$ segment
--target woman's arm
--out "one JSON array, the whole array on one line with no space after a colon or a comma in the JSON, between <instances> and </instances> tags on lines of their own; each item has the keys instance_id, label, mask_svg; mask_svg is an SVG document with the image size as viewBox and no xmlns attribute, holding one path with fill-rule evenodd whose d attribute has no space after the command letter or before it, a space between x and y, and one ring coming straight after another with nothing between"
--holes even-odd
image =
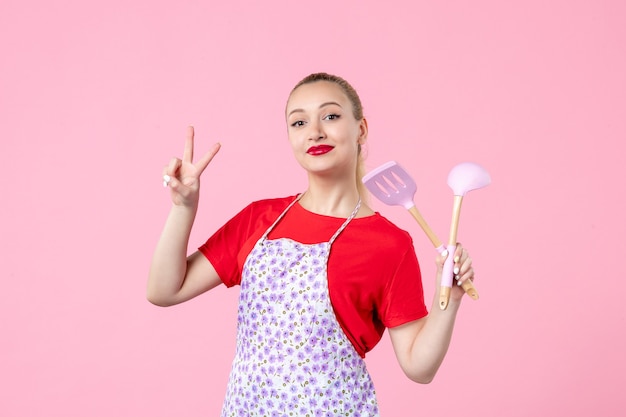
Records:
<instances>
[{"instance_id":1,"label":"woman's arm","mask_svg":"<svg viewBox=\"0 0 626 417\"><path fill-rule=\"evenodd\" d=\"M459 286L451 290L450 302L446 310L441 310L439 306L439 293L441 274L445 257L440 255L437 259L437 292L434 296L429 316L389 329L389 332L396 356L401 367L406 375L412 380L419 383L428 383L432 381L440 366L447 352L451 339L456 317L464 292ZM455 269L460 282L473 278L474 272L467 252L459 243L455 252Z\"/></svg>"},{"instance_id":2,"label":"woman's arm","mask_svg":"<svg viewBox=\"0 0 626 417\"><path fill-rule=\"evenodd\" d=\"M153 256L147 286L147 297L150 302L162 306L168 306L188 300L216 286L221 282L217 273L209 261L201 254L197 252L187 257L188 244L189 238L198 207L200 182L199 178L220 148L219 144L214 145L209 152L196 163L192 163L194 130L189 126L187 134L183 159L174 158L164 170L165 184L169 187L173 204Z\"/></svg>"}]
</instances>

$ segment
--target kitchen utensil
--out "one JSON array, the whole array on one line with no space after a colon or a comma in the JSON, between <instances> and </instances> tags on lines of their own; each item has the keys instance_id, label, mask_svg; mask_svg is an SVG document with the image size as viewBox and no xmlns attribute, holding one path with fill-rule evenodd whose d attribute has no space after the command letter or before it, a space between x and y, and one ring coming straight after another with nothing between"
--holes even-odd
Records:
<instances>
[{"instance_id":1,"label":"kitchen utensil","mask_svg":"<svg viewBox=\"0 0 626 417\"><path fill-rule=\"evenodd\" d=\"M445 311L449 301L449 297L453 279L454 256L453 255L456 248L457 236L461 206L463 198L467 192L487 186L492 182L489 174L483 167L478 164L470 162L464 162L453 167L449 173L447 182L454 194L454 203L448 243L446 247L450 255L445 261L442 273L440 293L440 308ZM464 284L472 281L467 280Z\"/></svg>"},{"instance_id":2,"label":"kitchen utensil","mask_svg":"<svg viewBox=\"0 0 626 417\"><path fill-rule=\"evenodd\" d=\"M388 205L400 205L405 207L413 216L436 248L440 251L444 249L443 244L428 225L414 204L414 196L417 188L415 183L408 173L395 161L390 161L373 170L364 176L362 181L370 192L376 197L384 203Z\"/></svg>"},{"instance_id":3,"label":"kitchen utensil","mask_svg":"<svg viewBox=\"0 0 626 417\"><path fill-rule=\"evenodd\" d=\"M440 240L431 229L414 204L414 196L417 188L415 183L411 176L395 161L390 161L376 168L363 177L363 182L371 193L385 204L390 205L400 205L405 207L412 215L421 227L439 253L446 249ZM463 288L472 299L478 299L478 293L474 287L470 279L463 284ZM452 258L453 252L449 252L450 254L449 258Z\"/></svg>"}]
</instances>

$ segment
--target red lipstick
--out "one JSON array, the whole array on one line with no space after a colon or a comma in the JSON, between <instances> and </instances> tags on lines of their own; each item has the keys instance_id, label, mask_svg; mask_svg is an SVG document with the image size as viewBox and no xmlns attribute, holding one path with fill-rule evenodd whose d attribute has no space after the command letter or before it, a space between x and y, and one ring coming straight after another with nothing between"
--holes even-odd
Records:
<instances>
[{"instance_id":1,"label":"red lipstick","mask_svg":"<svg viewBox=\"0 0 626 417\"><path fill-rule=\"evenodd\" d=\"M333 146L325 145L317 145L319 146L314 146L309 148L306 152L310 155L316 156L325 154L332 150L334 148Z\"/></svg>"}]
</instances>

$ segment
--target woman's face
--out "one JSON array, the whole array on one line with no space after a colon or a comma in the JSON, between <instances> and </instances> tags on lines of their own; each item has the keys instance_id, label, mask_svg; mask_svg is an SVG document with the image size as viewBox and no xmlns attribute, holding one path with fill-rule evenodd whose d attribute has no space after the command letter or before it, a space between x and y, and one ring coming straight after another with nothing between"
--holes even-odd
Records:
<instances>
[{"instance_id":1,"label":"woman's face","mask_svg":"<svg viewBox=\"0 0 626 417\"><path fill-rule=\"evenodd\" d=\"M287 104L286 115L289 139L296 159L309 173L341 175L355 175L359 144L365 141L367 134L367 125L365 120L355 120L352 103L340 87L336 83L325 81L318 81L302 85L292 92Z\"/></svg>"}]
</instances>

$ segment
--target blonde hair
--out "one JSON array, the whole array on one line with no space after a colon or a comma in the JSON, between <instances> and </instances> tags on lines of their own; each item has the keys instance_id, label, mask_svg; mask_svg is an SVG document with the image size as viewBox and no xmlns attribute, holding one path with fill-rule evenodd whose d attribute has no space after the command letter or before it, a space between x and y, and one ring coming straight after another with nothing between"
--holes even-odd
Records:
<instances>
[{"instance_id":1,"label":"blonde hair","mask_svg":"<svg viewBox=\"0 0 626 417\"><path fill-rule=\"evenodd\" d=\"M355 89L344 79L338 76L322 72L310 74L298 82L291 91L290 96L298 88L303 85L323 81L331 82L339 86L350 101L352 105L353 114L356 120L360 121L364 118L363 113L363 107L359 96ZM365 175L365 164L361 144L359 144L358 149L356 169L356 183L358 191L363 201L367 201L367 190L362 181L363 176Z\"/></svg>"}]
</instances>

